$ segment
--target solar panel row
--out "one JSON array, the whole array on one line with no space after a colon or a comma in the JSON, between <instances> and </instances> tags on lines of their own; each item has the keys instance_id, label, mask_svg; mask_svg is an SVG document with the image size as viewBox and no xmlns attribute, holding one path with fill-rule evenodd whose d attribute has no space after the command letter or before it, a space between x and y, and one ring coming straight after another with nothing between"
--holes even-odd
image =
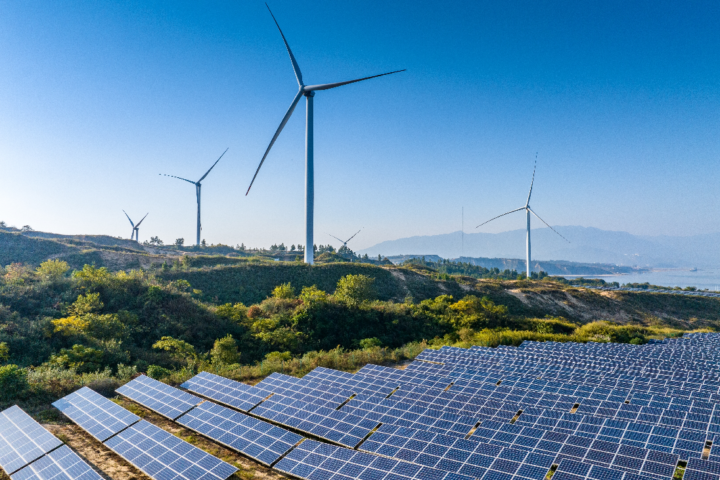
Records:
<instances>
[{"instance_id":1,"label":"solar panel row","mask_svg":"<svg viewBox=\"0 0 720 480\"><path fill-rule=\"evenodd\" d=\"M62 442L45 429L16 405L0 412L0 466L10 475L32 462L62 445Z\"/></svg>"},{"instance_id":2,"label":"solar panel row","mask_svg":"<svg viewBox=\"0 0 720 480\"><path fill-rule=\"evenodd\" d=\"M37 460L10 476L12 480L102 480L101 476L81 458L67 446L62 446Z\"/></svg>"},{"instance_id":3,"label":"solar panel row","mask_svg":"<svg viewBox=\"0 0 720 480\"><path fill-rule=\"evenodd\" d=\"M155 480L223 480L236 472L236 468L208 454L160 428L145 421L87 387L83 388L57 401L53 405L81 427L116 453ZM129 395L137 396L146 402L168 413L183 403L172 403L170 388L159 387L141 377L128 384L125 390ZM186 399L187 394L178 390L180 399Z\"/></svg>"}]
</instances>

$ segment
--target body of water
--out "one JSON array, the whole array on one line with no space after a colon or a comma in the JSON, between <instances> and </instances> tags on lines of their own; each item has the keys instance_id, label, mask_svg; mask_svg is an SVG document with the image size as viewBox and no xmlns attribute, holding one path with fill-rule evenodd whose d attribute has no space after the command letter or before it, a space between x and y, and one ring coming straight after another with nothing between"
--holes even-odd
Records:
<instances>
[{"instance_id":1,"label":"body of water","mask_svg":"<svg viewBox=\"0 0 720 480\"><path fill-rule=\"evenodd\" d=\"M607 282L617 282L621 284L634 283L648 283L655 285L669 287L685 287L692 286L701 289L707 289L713 291L720 291L720 270L699 270L694 272L686 270L660 270L637 274L601 276L586 275L582 278L600 278ZM577 278L577 276L565 276L568 278Z\"/></svg>"}]
</instances>

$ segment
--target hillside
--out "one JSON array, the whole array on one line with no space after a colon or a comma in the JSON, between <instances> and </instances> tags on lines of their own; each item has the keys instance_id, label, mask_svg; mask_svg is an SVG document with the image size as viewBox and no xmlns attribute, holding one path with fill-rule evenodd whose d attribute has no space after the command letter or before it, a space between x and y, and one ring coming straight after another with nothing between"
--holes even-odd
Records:
<instances>
[{"instance_id":1,"label":"hillside","mask_svg":"<svg viewBox=\"0 0 720 480\"><path fill-rule=\"evenodd\" d=\"M602 263L616 265L667 268L715 267L720 265L720 254L715 247L720 241L720 233L682 237L653 236L637 236L624 232L605 231L600 229L574 226L563 226L555 228L572 243L565 242L548 228L540 228L532 230L533 256L534 260L561 260L585 263ZM463 253L461 250L461 232L429 236L418 236L382 242L359 252L373 256L380 254L387 256L402 255L437 255L444 258L473 257L521 259L525 257L525 230L515 230L496 234L486 233L465 233Z\"/></svg>"}]
</instances>

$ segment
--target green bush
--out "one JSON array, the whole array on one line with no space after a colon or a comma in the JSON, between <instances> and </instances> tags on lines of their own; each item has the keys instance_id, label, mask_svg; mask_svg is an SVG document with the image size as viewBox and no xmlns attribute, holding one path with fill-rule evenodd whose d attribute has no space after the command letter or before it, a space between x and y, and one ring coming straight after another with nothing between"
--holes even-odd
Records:
<instances>
[{"instance_id":1,"label":"green bush","mask_svg":"<svg viewBox=\"0 0 720 480\"><path fill-rule=\"evenodd\" d=\"M11 365L0 366L0 397L4 400L15 400L28 391L27 370L21 368L16 365L10 364Z\"/></svg>"},{"instance_id":2,"label":"green bush","mask_svg":"<svg viewBox=\"0 0 720 480\"><path fill-rule=\"evenodd\" d=\"M156 365L150 365L147 370L147 375L151 378L158 380L168 377L172 374L172 371L160 366Z\"/></svg>"}]
</instances>

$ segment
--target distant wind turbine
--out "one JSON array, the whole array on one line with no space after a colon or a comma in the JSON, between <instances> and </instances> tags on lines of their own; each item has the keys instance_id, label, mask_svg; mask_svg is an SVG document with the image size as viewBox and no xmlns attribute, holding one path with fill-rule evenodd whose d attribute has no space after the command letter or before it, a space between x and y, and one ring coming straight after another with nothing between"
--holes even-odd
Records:
<instances>
[{"instance_id":1,"label":"distant wind turbine","mask_svg":"<svg viewBox=\"0 0 720 480\"><path fill-rule=\"evenodd\" d=\"M196 186L197 208L197 241L196 243L199 247L201 240L201 183L208 175L213 168L217 164L227 151L230 148L228 147L218 159L202 177L196 182L172 175L160 174L161 175L178 179L183 180L192 184Z\"/></svg>"},{"instance_id":2,"label":"distant wind turbine","mask_svg":"<svg viewBox=\"0 0 720 480\"><path fill-rule=\"evenodd\" d=\"M529 205L533 187L536 165L536 161L535 164L529 194L526 203L523 207L507 212L491 219L477 226L477 228L505 215L519 211L524 210L526 211L527 219L526 250L526 274L528 278L530 278L531 272L531 221L530 213L534 215L548 227L566 241L570 243L567 239L560 234L534 212Z\"/></svg>"},{"instance_id":3,"label":"distant wind turbine","mask_svg":"<svg viewBox=\"0 0 720 480\"><path fill-rule=\"evenodd\" d=\"M347 247L347 243L351 240L358 234L359 234L361 230L360 230L346 240L344 241L341 239L333 235L329 234L328 235L336 239L342 243L344 247Z\"/></svg>"},{"instance_id":4,"label":"distant wind turbine","mask_svg":"<svg viewBox=\"0 0 720 480\"><path fill-rule=\"evenodd\" d=\"M127 213L123 210L123 211L131 224L132 227L131 240L135 239L136 242L139 242L139 227L141 223L142 223L149 213L145 213L147 214L136 224L134 224Z\"/></svg>"},{"instance_id":5,"label":"distant wind turbine","mask_svg":"<svg viewBox=\"0 0 720 480\"><path fill-rule=\"evenodd\" d=\"M349 84L404 71L400 70L342 82L314 85L304 85L301 71L278 23L267 4L266 5L282 37L289 55L299 88L292 102L270 142L246 193L248 194L270 150L291 116L297 104L302 96L306 96L306 232L304 260L307 264L313 264L314 259L313 224L314 202L314 171L313 120L313 98L316 91L331 89Z\"/></svg>"}]
</instances>

